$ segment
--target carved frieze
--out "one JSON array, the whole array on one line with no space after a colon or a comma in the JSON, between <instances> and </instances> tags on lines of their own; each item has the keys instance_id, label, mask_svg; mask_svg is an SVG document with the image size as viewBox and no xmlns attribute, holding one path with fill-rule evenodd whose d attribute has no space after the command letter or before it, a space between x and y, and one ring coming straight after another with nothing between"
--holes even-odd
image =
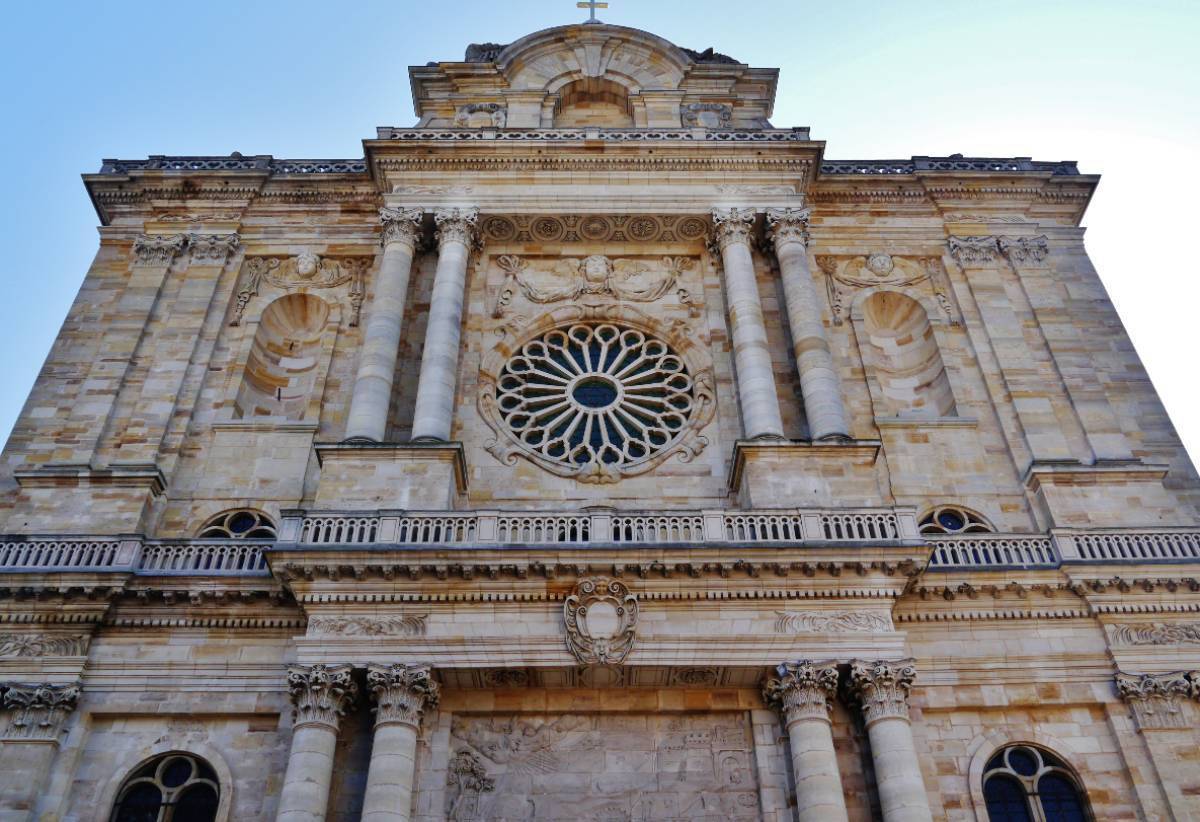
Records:
<instances>
[{"instance_id":1,"label":"carved frieze","mask_svg":"<svg viewBox=\"0 0 1200 822\"><path fill-rule=\"evenodd\" d=\"M798 612L776 611L777 617L774 627L777 633L791 634L808 633L887 632L893 631L893 625L887 616L878 612L849 612L845 611L831 612L816 611Z\"/></svg>"},{"instance_id":2,"label":"carved frieze","mask_svg":"<svg viewBox=\"0 0 1200 822\"><path fill-rule=\"evenodd\" d=\"M709 222L701 217L669 215L489 215L481 219L480 228L483 240L495 243L560 242L564 243L581 242L659 243L678 242L692 242L703 240L709 232Z\"/></svg>"},{"instance_id":3,"label":"carved frieze","mask_svg":"<svg viewBox=\"0 0 1200 822\"><path fill-rule=\"evenodd\" d=\"M309 620L308 631L310 635L344 636L349 637L372 637L397 636L414 637L426 635L428 614L404 616L358 617L314 617Z\"/></svg>"},{"instance_id":4,"label":"carved frieze","mask_svg":"<svg viewBox=\"0 0 1200 822\"><path fill-rule=\"evenodd\" d=\"M507 110L505 105L498 103L471 103L458 106L453 124L458 128L475 128L482 127L505 128L507 120Z\"/></svg>"},{"instance_id":5,"label":"carved frieze","mask_svg":"<svg viewBox=\"0 0 1200 822\"><path fill-rule=\"evenodd\" d=\"M592 255L582 259L565 257L549 261L533 261L514 255L502 255L495 260L506 276L493 302L492 317L502 318L510 307L514 297L518 292L529 302L542 305L573 300L585 295L599 295L632 302L654 302L672 291L694 316L700 307L693 303L687 290L678 285L684 271L692 266L692 260L684 257L664 257L657 266L635 259L611 259L603 255Z\"/></svg>"},{"instance_id":6,"label":"carved frieze","mask_svg":"<svg viewBox=\"0 0 1200 822\"><path fill-rule=\"evenodd\" d=\"M81 690L80 683L62 684L29 684L15 683L7 686L3 696L3 705L9 716L3 738L12 739L57 741L67 716L75 709Z\"/></svg>"},{"instance_id":7,"label":"carved frieze","mask_svg":"<svg viewBox=\"0 0 1200 822\"><path fill-rule=\"evenodd\" d=\"M579 662L585 665L621 664L633 649L639 614L637 599L622 581L605 577L594 577L580 580L563 603L563 617L567 648Z\"/></svg>"},{"instance_id":8,"label":"carved frieze","mask_svg":"<svg viewBox=\"0 0 1200 822\"><path fill-rule=\"evenodd\" d=\"M726 129L732 127L732 108L729 104L717 103L692 103L684 106L681 110L681 121L684 127L698 127L712 129Z\"/></svg>"},{"instance_id":9,"label":"carved frieze","mask_svg":"<svg viewBox=\"0 0 1200 822\"><path fill-rule=\"evenodd\" d=\"M143 234L136 238L133 245L134 263L140 266L169 266L177 255L182 251L186 244L188 238L183 234L161 235L149 235Z\"/></svg>"},{"instance_id":10,"label":"carved frieze","mask_svg":"<svg viewBox=\"0 0 1200 822\"><path fill-rule=\"evenodd\" d=\"M847 693L849 699L860 706L867 725L877 720L888 718L909 719L908 696L916 677L916 670L913 660L868 662L856 660L851 662Z\"/></svg>"},{"instance_id":11,"label":"carved frieze","mask_svg":"<svg viewBox=\"0 0 1200 822\"><path fill-rule=\"evenodd\" d=\"M191 263L197 265L208 265L223 266L227 260L237 249L240 243L240 237L237 233L221 234L202 234L194 233L189 235L187 244L191 254Z\"/></svg>"},{"instance_id":12,"label":"carved frieze","mask_svg":"<svg viewBox=\"0 0 1200 822\"><path fill-rule=\"evenodd\" d=\"M291 665L287 672L287 686L293 705L293 720L296 727L306 724L322 724L337 729L341 718L353 704L358 694L358 687L353 679L351 666L318 664L313 666Z\"/></svg>"},{"instance_id":13,"label":"carved frieze","mask_svg":"<svg viewBox=\"0 0 1200 822\"><path fill-rule=\"evenodd\" d=\"M90 638L83 636L32 635L23 634L0 634L0 657L80 656L86 655Z\"/></svg>"},{"instance_id":14,"label":"carved frieze","mask_svg":"<svg viewBox=\"0 0 1200 822\"><path fill-rule=\"evenodd\" d=\"M1182 706L1183 701L1193 694L1195 688L1197 673L1177 672L1154 675L1149 674L1137 675L1117 673L1115 679L1118 693L1133 711L1139 730L1180 728L1188 727Z\"/></svg>"},{"instance_id":15,"label":"carved frieze","mask_svg":"<svg viewBox=\"0 0 1200 822\"><path fill-rule=\"evenodd\" d=\"M440 698L440 686L433 679L430 667L426 665L407 665L403 664L381 665L372 664L367 667L366 681L375 706L376 726L392 723L419 726L424 712L437 706Z\"/></svg>"},{"instance_id":16,"label":"carved frieze","mask_svg":"<svg viewBox=\"0 0 1200 822\"><path fill-rule=\"evenodd\" d=\"M351 308L350 327L358 326L365 292L365 273L371 263L371 258L323 258L309 250L291 258L259 257L248 257L242 267L242 280L230 326L240 325L246 308L253 297L257 296L264 284L286 292L304 289L325 289L346 286Z\"/></svg>"},{"instance_id":17,"label":"carved frieze","mask_svg":"<svg viewBox=\"0 0 1200 822\"><path fill-rule=\"evenodd\" d=\"M777 678L767 679L763 689L764 702L780 710L788 724L808 719L829 720L832 704L838 685L838 672L835 663L816 663L806 660L780 664L777 668Z\"/></svg>"},{"instance_id":18,"label":"carved frieze","mask_svg":"<svg viewBox=\"0 0 1200 822\"><path fill-rule=\"evenodd\" d=\"M846 317L855 292L861 289L883 287L898 289L914 288L931 294L948 323L958 324L958 316L948 295L950 291L949 278L939 257L908 257L896 256L883 252L876 252L858 256L818 255L816 261L826 280L826 288L834 323L840 325Z\"/></svg>"}]
</instances>

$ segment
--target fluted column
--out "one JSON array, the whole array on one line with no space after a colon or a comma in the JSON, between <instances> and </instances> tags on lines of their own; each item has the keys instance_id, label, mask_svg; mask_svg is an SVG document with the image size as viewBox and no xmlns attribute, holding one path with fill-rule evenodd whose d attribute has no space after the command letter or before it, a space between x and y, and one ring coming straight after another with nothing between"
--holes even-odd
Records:
<instances>
[{"instance_id":1,"label":"fluted column","mask_svg":"<svg viewBox=\"0 0 1200 822\"><path fill-rule=\"evenodd\" d=\"M732 208L713 210L715 238L721 254L733 345L745 438L782 438L783 430L764 319L751 253L751 230L754 219L753 210Z\"/></svg>"},{"instance_id":2,"label":"fluted column","mask_svg":"<svg viewBox=\"0 0 1200 822\"><path fill-rule=\"evenodd\" d=\"M352 678L351 665L317 665L310 666L289 666L286 682L294 705L294 721L292 742L277 814L277 822L323 822L326 816L340 718L352 705L357 694L357 687Z\"/></svg>"},{"instance_id":3,"label":"fluted column","mask_svg":"<svg viewBox=\"0 0 1200 822\"><path fill-rule=\"evenodd\" d=\"M428 324L422 358L412 432L412 440L445 441L449 439L452 422L467 266L476 235L477 209L444 209L435 213L439 254L430 307Z\"/></svg>"},{"instance_id":4,"label":"fluted column","mask_svg":"<svg viewBox=\"0 0 1200 822\"><path fill-rule=\"evenodd\" d=\"M841 779L834 747L830 717L831 701L837 690L838 674L835 664L801 661L778 665L778 678L769 680L764 689L764 700L781 711L788 732L796 790L798 819L802 822L835 822L848 819Z\"/></svg>"},{"instance_id":5,"label":"fluted column","mask_svg":"<svg viewBox=\"0 0 1200 822\"><path fill-rule=\"evenodd\" d=\"M368 665L367 682L375 707L376 721L362 816L363 822L407 822L411 816L417 737L423 711L436 707L439 699L439 686L431 677L429 666L396 665Z\"/></svg>"},{"instance_id":6,"label":"fluted column","mask_svg":"<svg viewBox=\"0 0 1200 822\"><path fill-rule=\"evenodd\" d=\"M884 822L931 822L932 818L913 737L909 714L908 695L917 673L912 660L871 662L855 661L851 663L848 696L861 707L866 725Z\"/></svg>"},{"instance_id":7,"label":"fluted column","mask_svg":"<svg viewBox=\"0 0 1200 822\"><path fill-rule=\"evenodd\" d=\"M820 301L812 277L807 255L809 210L805 209L772 209L767 212L768 229L779 264L794 352L806 414L812 439L817 440L834 437L848 437L849 431L839 380L825 333Z\"/></svg>"},{"instance_id":8,"label":"fluted column","mask_svg":"<svg viewBox=\"0 0 1200 822\"><path fill-rule=\"evenodd\" d=\"M35 805L46 786L66 720L75 709L80 693L80 683L60 684L36 684L14 683L3 687L3 704L6 722L0 744L0 820L34 819Z\"/></svg>"},{"instance_id":9,"label":"fluted column","mask_svg":"<svg viewBox=\"0 0 1200 822\"><path fill-rule=\"evenodd\" d=\"M385 439L388 415L413 259L420 236L422 213L419 209L400 209L384 208L380 210L383 250L373 298L368 314L351 401L346 434L347 439L366 439L378 442Z\"/></svg>"}]
</instances>

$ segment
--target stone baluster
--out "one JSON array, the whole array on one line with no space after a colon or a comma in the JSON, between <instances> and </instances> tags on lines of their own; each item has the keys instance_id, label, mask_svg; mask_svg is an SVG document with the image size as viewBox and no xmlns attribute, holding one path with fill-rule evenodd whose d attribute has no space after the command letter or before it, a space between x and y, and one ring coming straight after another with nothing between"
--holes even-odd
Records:
<instances>
[{"instance_id":1,"label":"stone baluster","mask_svg":"<svg viewBox=\"0 0 1200 822\"><path fill-rule=\"evenodd\" d=\"M917 673L912 660L871 662L855 661L851 663L848 694L850 699L861 706L866 726L884 822L931 822L932 816L916 750L909 716L908 695Z\"/></svg>"},{"instance_id":2,"label":"stone baluster","mask_svg":"<svg viewBox=\"0 0 1200 822\"><path fill-rule=\"evenodd\" d=\"M0 782L0 819L33 819L35 811L35 804L46 787L66 719L75 709L80 693L80 683L60 684L26 684L14 683L4 687L3 706L7 716L0 749L0 772L4 775Z\"/></svg>"},{"instance_id":3,"label":"stone baluster","mask_svg":"<svg viewBox=\"0 0 1200 822\"><path fill-rule=\"evenodd\" d=\"M346 438L382 441L386 435L387 422L413 259L421 236L422 210L384 208L380 210L383 251L362 343L347 424Z\"/></svg>"},{"instance_id":4,"label":"stone baluster","mask_svg":"<svg viewBox=\"0 0 1200 822\"><path fill-rule=\"evenodd\" d=\"M751 234L754 218L752 209L714 209L715 238L721 254L730 321L739 394L745 437L749 439L766 438L782 438L783 430L765 325L751 253Z\"/></svg>"},{"instance_id":5,"label":"stone baluster","mask_svg":"<svg viewBox=\"0 0 1200 822\"><path fill-rule=\"evenodd\" d=\"M412 440L442 442L449 439L452 424L467 266L476 239L477 209L443 209L435 213L439 255L431 299L428 323L420 371L412 432Z\"/></svg>"},{"instance_id":6,"label":"stone baluster","mask_svg":"<svg viewBox=\"0 0 1200 822\"><path fill-rule=\"evenodd\" d=\"M764 688L764 700L781 711L789 738L797 800L798 819L802 822L835 822L848 819L840 774L833 742L830 714L831 700L837 691L838 673L835 664L802 661L782 664L777 667L778 678L768 680Z\"/></svg>"},{"instance_id":7,"label":"stone baluster","mask_svg":"<svg viewBox=\"0 0 1200 822\"><path fill-rule=\"evenodd\" d=\"M277 813L277 822L323 822L326 815L340 718L352 705L357 694L357 687L352 678L351 665L317 665L310 666L289 666L287 677L288 688L294 705L293 717L294 721L292 742Z\"/></svg>"},{"instance_id":8,"label":"stone baluster","mask_svg":"<svg viewBox=\"0 0 1200 822\"><path fill-rule=\"evenodd\" d=\"M416 746L420 722L424 711L436 707L439 697L439 686L431 677L429 666L395 665L368 665L367 684L375 705L376 721L362 816L363 822L406 822L410 819L415 771Z\"/></svg>"},{"instance_id":9,"label":"stone baluster","mask_svg":"<svg viewBox=\"0 0 1200 822\"><path fill-rule=\"evenodd\" d=\"M805 209L772 209L767 212L768 229L779 265L793 347L810 434L813 440L848 437L849 431L840 384L825 331L820 300L814 284L807 256L809 210Z\"/></svg>"}]
</instances>

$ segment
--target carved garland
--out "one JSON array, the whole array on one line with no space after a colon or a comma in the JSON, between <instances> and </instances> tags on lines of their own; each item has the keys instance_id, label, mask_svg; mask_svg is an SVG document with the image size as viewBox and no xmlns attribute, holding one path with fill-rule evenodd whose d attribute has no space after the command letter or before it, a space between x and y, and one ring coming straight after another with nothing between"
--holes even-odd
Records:
<instances>
[{"instance_id":1,"label":"carved garland","mask_svg":"<svg viewBox=\"0 0 1200 822\"><path fill-rule=\"evenodd\" d=\"M564 242L701 242L709 232L709 222L701 217L666 215L593 215L491 215L481 219L480 229L484 240L491 243Z\"/></svg>"},{"instance_id":2,"label":"carved garland","mask_svg":"<svg viewBox=\"0 0 1200 822\"><path fill-rule=\"evenodd\" d=\"M293 258L252 257L245 260L241 285L230 326L240 326L246 308L253 297L258 295L263 283L285 291L313 288L334 288L349 284L348 294L351 304L350 327L356 327L359 323L365 291L365 273L371 262L371 258L352 258L324 259L309 250Z\"/></svg>"},{"instance_id":3,"label":"carved garland","mask_svg":"<svg viewBox=\"0 0 1200 822\"><path fill-rule=\"evenodd\" d=\"M826 278L827 294L835 325L842 324L847 314L852 292L862 289L880 287L905 288L927 283L938 305L948 322L956 325L960 323L949 296L950 289L948 276L939 257L897 257L881 252L847 258L830 255L818 255L816 261Z\"/></svg>"}]
</instances>

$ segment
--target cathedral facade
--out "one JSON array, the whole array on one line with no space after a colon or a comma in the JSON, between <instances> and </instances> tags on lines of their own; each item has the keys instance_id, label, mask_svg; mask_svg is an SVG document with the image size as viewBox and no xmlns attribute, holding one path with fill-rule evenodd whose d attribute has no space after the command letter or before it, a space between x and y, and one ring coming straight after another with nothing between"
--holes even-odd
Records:
<instances>
[{"instance_id":1,"label":"cathedral facade","mask_svg":"<svg viewBox=\"0 0 1200 822\"><path fill-rule=\"evenodd\" d=\"M417 124L379 128L357 160L291 160L245 155L109 160L83 179L100 219L99 250L5 449L0 484L0 819L92 822L502 820L1187 820L1200 815L1200 482L1085 253L1081 220L1099 179L1068 162L959 157L832 161L808 130L770 124L779 73L624 27L587 23L538 31L510 44L471 44L464 59L410 68Z\"/></svg>"}]
</instances>

